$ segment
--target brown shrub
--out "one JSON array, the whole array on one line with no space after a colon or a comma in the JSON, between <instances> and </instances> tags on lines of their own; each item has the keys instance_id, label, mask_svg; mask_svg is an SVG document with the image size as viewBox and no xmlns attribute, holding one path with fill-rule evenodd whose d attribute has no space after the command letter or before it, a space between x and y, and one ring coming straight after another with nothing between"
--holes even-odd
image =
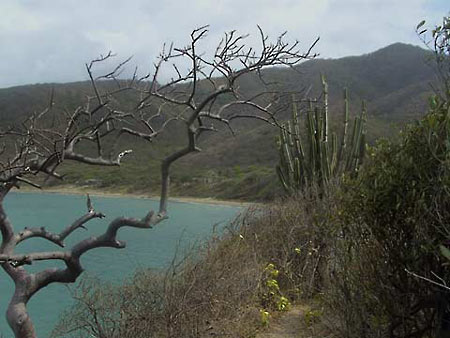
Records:
<instances>
[{"instance_id":1,"label":"brown shrub","mask_svg":"<svg viewBox=\"0 0 450 338\"><path fill-rule=\"evenodd\" d=\"M144 270L137 272L132 280L119 287L114 287L87 280L75 291L76 304L65 315L53 332L53 336L84 336L88 333L95 337L199 337L212 335L241 336L253 336L261 326L260 312L265 306L263 298L269 291L266 284L264 268L271 262L279 271L277 281L280 287L280 293L292 301L302 296L310 296L317 293L325 277L327 242L326 238L330 234L328 218L333 209L331 198L316 199L312 193L272 204L253 208L229 225L221 236L215 236L179 261L175 260L166 271Z\"/></svg>"}]
</instances>

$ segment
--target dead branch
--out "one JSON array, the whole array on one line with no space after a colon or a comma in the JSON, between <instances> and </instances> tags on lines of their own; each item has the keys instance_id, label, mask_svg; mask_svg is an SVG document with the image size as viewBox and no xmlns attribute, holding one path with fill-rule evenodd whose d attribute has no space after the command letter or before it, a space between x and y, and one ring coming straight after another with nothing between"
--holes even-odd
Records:
<instances>
[{"instance_id":1,"label":"dead branch","mask_svg":"<svg viewBox=\"0 0 450 338\"><path fill-rule=\"evenodd\" d=\"M193 152L199 151L198 138L207 131L218 131L224 126L234 133L233 124L236 119L253 119L279 127L277 113L286 108L285 94L276 85L265 82L263 70L277 66L293 67L303 60L313 58L311 51L317 41L305 52L300 52L298 41L291 43L285 41L286 32L272 42L259 26L260 47L246 46L246 35L240 35L235 31L226 33L209 59L202 49L202 42L207 35L208 26L193 30L188 45L184 47L164 46L154 67L153 74L138 76L136 69L131 79L122 81L119 76L130 59L121 62L108 73L95 75L95 66L110 59L114 56L111 52L86 64L86 68L94 95L87 97L86 102L72 111L65 110L56 115L55 95L52 90L48 107L41 112L31 115L20 125L0 130L0 138L7 143L0 148L0 229L2 236L0 251L0 265L15 283L15 291L7 311L7 319L16 337L36 337L34 328L26 309L27 302L39 290L52 283L70 283L75 281L83 270L80 260L81 256L90 250L101 247L124 248L126 243L117 239L117 231L123 227L149 229L167 218L170 181L170 170L173 163ZM67 250L14 254L15 247L28 239L38 237L65 249L64 240L78 229L85 228L91 220L105 217L102 213L96 212L88 195L86 213L58 233L49 232L45 227L26 228L16 233L3 208L3 200L12 188L24 184L39 187L35 179L39 174L62 179L56 170L65 161L73 161L91 165L120 166L122 159L133 150L114 151L115 145L108 153L105 148L105 138L112 135L118 143L121 135L126 134L148 141L152 141L171 127L172 123L182 124L186 135L185 144L162 160L161 167L161 194L158 212L151 211L142 219L120 217L112 221L102 235L86 238ZM24 266L45 260L63 260L65 268L46 269L36 273L28 273ZM122 111L117 106L116 95L128 91L139 97L133 109ZM262 84L263 91L249 95L240 91L240 82L245 76ZM163 82L159 79L168 67L176 74L171 80ZM114 86L113 90L108 90L100 81L110 81Z\"/></svg>"}]
</instances>

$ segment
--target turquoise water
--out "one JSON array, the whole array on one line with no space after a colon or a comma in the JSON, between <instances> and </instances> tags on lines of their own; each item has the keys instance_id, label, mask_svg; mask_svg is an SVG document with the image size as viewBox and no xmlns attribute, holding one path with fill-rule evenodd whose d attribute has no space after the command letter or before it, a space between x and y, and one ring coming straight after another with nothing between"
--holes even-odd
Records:
<instances>
[{"instance_id":1,"label":"turquoise water","mask_svg":"<svg viewBox=\"0 0 450 338\"><path fill-rule=\"evenodd\" d=\"M159 224L153 229L122 228L119 233L119 239L127 241L127 247L123 249L101 248L93 250L82 257L82 263L88 273L101 279L117 283L132 275L136 268L147 267L163 267L172 261L177 247L182 248L206 238L212 234L214 225L223 226L239 213L240 208L229 206L171 202L169 206L169 219ZM12 193L5 199L5 209L16 231L25 227L44 226L50 230L58 232L86 212L86 200L85 196L41 193ZM81 239L104 232L108 223L117 216L130 216L142 218L150 208L157 209L157 201L136 198L94 197L92 199L95 210L106 214L106 218L92 221L87 224L87 231L79 229L66 239L66 247L69 247ZM58 319L60 313L72 303L69 291L65 285L53 284L43 289L30 300L28 307L39 337L47 337ZM4 315L8 303L13 290L13 284L4 272L0 270L0 330L5 338L12 336ZM16 253L41 250L61 250L58 246L41 239L35 238L20 244L16 249ZM59 262L37 262L28 268L31 272L54 266L65 266Z\"/></svg>"}]
</instances>

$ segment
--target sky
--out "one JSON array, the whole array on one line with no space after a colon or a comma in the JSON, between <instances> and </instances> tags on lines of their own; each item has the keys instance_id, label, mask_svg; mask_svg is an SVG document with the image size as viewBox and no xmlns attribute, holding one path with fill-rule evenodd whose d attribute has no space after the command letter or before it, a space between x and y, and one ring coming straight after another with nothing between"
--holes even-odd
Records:
<instances>
[{"instance_id":1,"label":"sky","mask_svg":"<svg viewBox=\"0 0 450 338\"><path fill-rule=\"evenodd\" d=\"M33 83L81 81L87 79L85 63L112 50L116 55L114 63L134 56L128 67L138 66L142 73L151 72L153 63L165 42L184 47L189 41L190 32L200 26L209 25L209 35L202 41L201 48L206 52L213 50L225 32L236 30L241 34L249 34L246 44L259 47L257 24L273 39L287 30L287 39L291 41L299 40L301 48L306 51L310 44L319 36L320 40L314 51L324 58L333 58L368 53L396 42L421 44L415 32L416 25L424 19L430 29L442 21L442 17L449 14L450 5L446 0L217 0L27 0L0 0L0 88Z\"/></svg>"}]
</instances>

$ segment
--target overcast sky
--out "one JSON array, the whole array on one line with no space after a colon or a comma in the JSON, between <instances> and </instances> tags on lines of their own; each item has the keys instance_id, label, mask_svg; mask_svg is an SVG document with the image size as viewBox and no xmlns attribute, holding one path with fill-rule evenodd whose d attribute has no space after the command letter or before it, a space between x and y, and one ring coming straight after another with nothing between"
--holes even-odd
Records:
<instances>
[{"instance_id":1,"label":"overcast sky","mask_svg":"<svg viewBox=\"0 0 450 338\"><path fill-rule=\"evenodd\" d=\"M163 43L168 41L184 46L188 41L190 30L209 23L210 32L202 47L206 49L217 44L223 32L235 29L244 34L250 33L249 44L257 44L257 25L261 26L267 34L275 38L284 31L288 31L288 37L293 40L298 39L305 49L320 35L320 41L315 50L322 57L331 58L368 53L395 42L421 44L414 31L418 22L425 18L431 27L441 22L443 16L449 13L450 7L447 0L221 0L35 0L0 0L0 88L24 84L48 82L66 82L86 79L84 63L110 50L119 55L117 61L132 55L134 64L138 65L143 72L149 70Z\"/></svg>"}]
</instances>

